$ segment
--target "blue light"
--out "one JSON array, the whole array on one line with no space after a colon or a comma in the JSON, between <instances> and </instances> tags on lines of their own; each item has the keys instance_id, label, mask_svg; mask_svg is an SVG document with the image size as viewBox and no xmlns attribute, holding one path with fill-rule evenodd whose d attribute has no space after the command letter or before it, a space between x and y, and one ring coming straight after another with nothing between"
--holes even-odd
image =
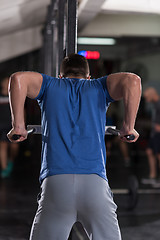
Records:
<instances>
[{"instance_id":1,"label":"blue light","mask_svg":"<svg viewBox=\"0 0 160 240\"><path fill-rule=\"evenodd\" d=\"M78 54L83 56L86 57L87 57L87 51L86 51L82 50L84 51L79 51Z\"/></svg>"}]
</instances>

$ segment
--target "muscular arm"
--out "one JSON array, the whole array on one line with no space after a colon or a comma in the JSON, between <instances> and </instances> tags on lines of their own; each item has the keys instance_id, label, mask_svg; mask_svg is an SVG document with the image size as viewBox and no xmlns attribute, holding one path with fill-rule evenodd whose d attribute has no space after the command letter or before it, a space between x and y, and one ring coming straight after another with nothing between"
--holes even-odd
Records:
<instances>
[{"instance_id":1,"label":"muscular arm","mask_svg":"<svg viewBox=\"0 0 160 240\"><path fill-rule=\"evenodd\" d=\"M134 129L135 122L141 96L141 81L140 77L134 74L130 73L115 73L117 74L112 74L108 76L107 81L107 85L110 96L115 100L123 100L125 113L124 118L123 126L121 130L121 135L123 136L128 134L132 134L136 135L136 139L134 140L137 140L138 136L137 132Z\"/></svg>"},{"instance_id":2,"label":"muscular arm","mask_svg":"<svg viewBox=\"0 0 160 240\"><path fill-rule=\"evenodd\" d=\"M38 94L40 90L42 82L42 75L38 73L34 72L18 72L11 75L9 85L9 98L11 111L12 121L12 125L13 127L11 131L9 132L8 137L11 141L12 134L18 134L22 136L18 141L22 141L27 138L27 133L25 129L24 114L24 105L26 97L33 98L35 98Z\"/></svg>"}]
</instances>

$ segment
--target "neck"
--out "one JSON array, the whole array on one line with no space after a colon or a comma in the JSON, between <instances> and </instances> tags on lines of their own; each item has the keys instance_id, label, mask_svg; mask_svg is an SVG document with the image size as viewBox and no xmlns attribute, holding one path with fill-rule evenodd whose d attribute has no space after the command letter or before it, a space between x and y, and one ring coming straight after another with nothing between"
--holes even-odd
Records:
<instances>
[{"instance_id":1,"label":"neck","mask_svg":"<svg viewBox=\"0 0 160 240\"><path fill-rule=\"evenodd\" d=\"M74 76L76 75L69 75L65 77L70 78L74 78L81 79L85 79L84 76L80 75L76 76L78 75Z\"/></svg>"}]
</instances>

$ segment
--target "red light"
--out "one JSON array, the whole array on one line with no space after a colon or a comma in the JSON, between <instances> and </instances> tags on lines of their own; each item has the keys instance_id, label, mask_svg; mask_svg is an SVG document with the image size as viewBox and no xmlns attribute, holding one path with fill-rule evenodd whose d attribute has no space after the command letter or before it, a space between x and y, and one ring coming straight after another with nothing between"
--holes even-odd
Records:
<instances>
[{"instance_id":1,"label":"red light","mask_svg":"<svg viewBox=\"0 0 160 240\"><path fill-rule=\"evenodd\" d=\"M100 58L100 53L97 51L85 51L87 52L86 57L88 59L95 59L95 60Z\"/></svg>"},{"instance_id":2,"label":"red light","mask_svg":"<svg viewBox=\"0 0 160 240\"><path fill-rule=\"evenodd\" d=\"M77 53L79 54L86 57L88 59L95 59L96 60L100 58L100 53L97 51L81 51Z\"/></svg>"}]
</instances>

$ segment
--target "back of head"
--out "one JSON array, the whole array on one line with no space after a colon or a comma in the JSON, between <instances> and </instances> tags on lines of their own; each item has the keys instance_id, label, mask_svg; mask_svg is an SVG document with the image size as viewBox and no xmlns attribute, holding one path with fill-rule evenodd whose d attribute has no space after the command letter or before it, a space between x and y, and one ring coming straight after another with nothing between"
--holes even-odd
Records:
<instances>
[{"instance_id":1,"label":"back of head","mask_svg":"<svg viewBox=\"0 0 160 240\"><path fill-rule=\"evenodd\" d=\"M78 54L75 54L73 53L63 59L60 69L60 72L61 76L65 77L72 76L78 77L81 76L84 78L87 78L89 75L89 66L88 62L86 58Z\"/></svg>"}]
</instances>

